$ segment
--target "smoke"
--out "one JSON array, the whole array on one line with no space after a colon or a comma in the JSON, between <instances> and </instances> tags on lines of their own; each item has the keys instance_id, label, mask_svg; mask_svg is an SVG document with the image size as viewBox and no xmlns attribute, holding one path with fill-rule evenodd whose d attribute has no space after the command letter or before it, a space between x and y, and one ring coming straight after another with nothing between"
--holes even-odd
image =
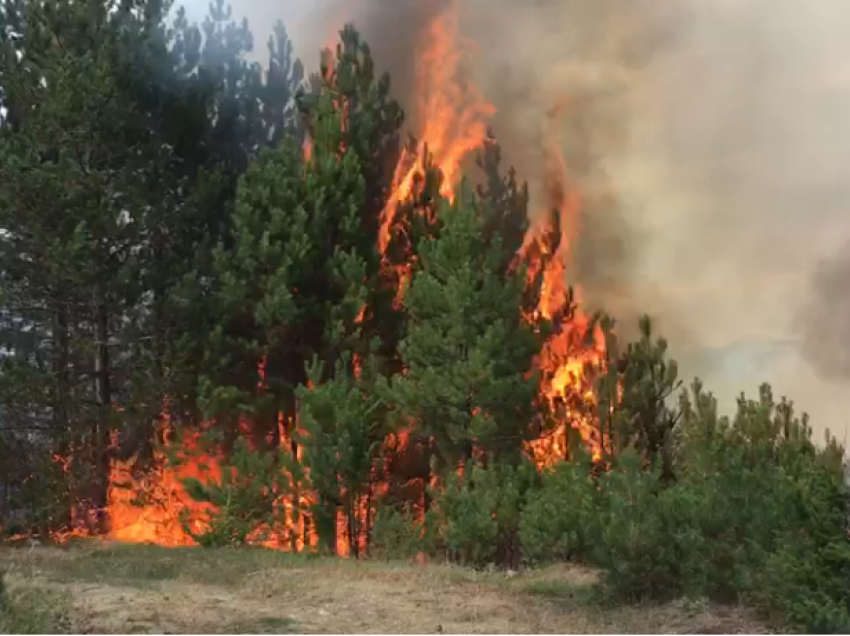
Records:
<instances>
[{"instance_id":1,"label":"smoke","mask_svg":"<svg viewBox=\"0 0 850 636\"><path fill-rule=\"evenodd\" d=\"M835 255L822 261L814 273L800 320L803 336L804 353L821 375L828 378L835 377L850 382L850 243Z\"/></svg>"},{"instance_id":2,"label":"smoke","mask_svg":"<svg viewBox=\"0 0 850 636\"><path fill-rule=\"evenodd\" d=\"M583 302L592 309L603 309L619 317L626 332L635 324L637 304L630 275L642 251L638 229L628 216L634 213L618 194L609 159L626 154L636 112L644 108L647 68L659 50L673 38L674 14L666 3L638 0L539 0L521 5L508 1L468 0L471 37L488 53L477 58L479 81L498 111L493 123L510 159L531 186L533 213L543 215L552 204L552 186L580 192L580 210L568 224L574 265L569 278L581 287Z\"/></svg>"},{"instance_id":3,"label":"smoke","mask_svg":"<svg viewBox=\"0 0 850 636\"><path fill-rule=\"evenodd\" d=\"M843 0L820 0L801 9L799 0L464 0L454 0L461 8L461 30L478 48L466 59L467 69L497 112L492 122L510 162L531 185L534 213L542 213L550 203L552 169L563 156L568 185L582 192L582 214L573 219L573 280L581 285L586 303L613 313L628 327L639 313L649 313L669 340L686 376L700 375L722 398L729 399L742 389L752 394L763 380L813 414L813 426L845 434L842 403L848 383L850 279L850 227L843 209L850 196L850 74L845 70L850 54L850 15ZM257 31L259 46L274 19L284 19L308 68L315 68L320 47L330 43L344 21L353 21L371 45L379 67L392 73L394 93L407 108L413 106L416 55L426 45L428 20L450 0L244 0L234 8L245 13ZM408 118L415 133L417 112Z\"/></svg>"}]
</instances>

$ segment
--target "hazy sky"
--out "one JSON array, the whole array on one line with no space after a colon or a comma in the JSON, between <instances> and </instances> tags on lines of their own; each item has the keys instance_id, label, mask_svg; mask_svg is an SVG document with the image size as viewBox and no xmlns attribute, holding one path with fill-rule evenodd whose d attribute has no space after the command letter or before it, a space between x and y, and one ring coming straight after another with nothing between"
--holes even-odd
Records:
<instances>
[{"instance_id":1,"label":"hazy sky","mask_svg":"<svg viewBox=\"0 0 850 636\"><path fill-rule=\"evenodd\" d=\"M501 111L495 122L505 134L508 153L522 175L535 183L535 146L527 129L537 127L555 99L580 96L588 106L566 130L564 145L585 164L576 179L603 185L617 212L592 209L582 255L584 285L603 279L597 301L626 316L642 310L657 317L688 377L698 373L725 399L744 389L753 394L762 379L812 413L816 429L828 427L843 437L847 430L846 403L850 392L850 259L840 256L850 238L850 44L850 4L845 0L527 0L460 0L468 15L468 33L482 49L473 64L479 85ZM235 11L248 13L261 52L274 19L283 19L309 69L315 67L317 47L330 35L325 17L412 3L408 0L242 0ZM192 14L207 3L195 0Z\"/></svg>"}]
</instances>

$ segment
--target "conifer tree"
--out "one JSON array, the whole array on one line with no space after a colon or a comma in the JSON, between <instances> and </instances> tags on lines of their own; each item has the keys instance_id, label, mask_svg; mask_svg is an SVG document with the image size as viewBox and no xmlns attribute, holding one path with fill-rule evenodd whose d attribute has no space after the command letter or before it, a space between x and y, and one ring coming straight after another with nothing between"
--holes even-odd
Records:
<instances>
[{"instance_id":1,"label":"conifer tree","mask_svg":"<svg viewBox=\"0 0 850 636\"><path fill-rule=\"evenodd\" d=\"M204 373L205 336L211 328L209 304L215 302L206 283L213 275L212 251L218 244L229 250L233 245L233 211L238 178L264 148L277 146L285 137L301 134L295 98L305 76L282 24L278 23L268 43L269 57L265 77L260 65L246 61L254 46L247 23L234 21L230 8L221 0L215 1L201 27L189 22L183 9L178 11L172 29L148 41L143 64L133 72L148 81L133 84L139 87L136 97L148 111L156 134L173 150L174 157L158 181L172 213L152 230L150 245L154 266L146 271L153 296L150 327L154 340L154 358L159 361L158 382L167 385L174 417L187 416L191 422L199 417L196 406L198 376Z\"/></svg>"},{"instance_id":2,"label":"conifer tree","mask_svg":"<svg viewBox=\"0 0 850 636\"><path fill-rule=\"evenodd\" d=\"M74 440L84 440L94 481L87 497L96 509L104 508L110 437L116 406L135 398L127 380L133 373L126 349L138 340L137 326L143 312L143 257L139 252L146 230L161 211L159 199L149 185L166 151L149 136L145 115L128 96L125 81L130 63L125 42L134 36L129 24L130 6L110 14L108 3L31 3L8 7L3 20L15 24L20 33L3 41L3 100L12 115L1 131L0 149L0 225L4 230L3 270L6 276L6 311L42 329L49 363L44 365L47 403L32 408L50 411L54 435L66 447Z\"/></svg>"},{"instance_id":3,"label":"conifer tree","mask_svg":"<svg viewBox=\"0 0 850 636\"><path fill-rule=\"evenodd\" d=\"M341 148L358 156L364 179L364 199L359 216L360 230L359 249L367 258L370 275L383 274L369 285L368 310L361 318L360 325L367 340L381 339L380 356L390 361L395 354L403 323L394 303L397 279L387 275L387 269L376 250L381 216L391 192L393 175L400 156L400 131L405 116L398 103L391 95L391 81L388 74L378 75L369 46L350 23L341 30L335 51L324 50L320 72L313 76L310 90L303 91L299 100L308 134L313 137L317 103L330 97L341 126Z\"/></svg>"},{"instance_id":4,"label":"conifer tree","mask_svg":"<svg viewBox=\"0 0 850 636\"><path fill-rule=\"evenodd\" d=\"M476 160L477 165L483 173L484 183L477 187L478 196L486 203L487 219L484 229L485 235L489 238L498 234L503 242L503 252L505 257L503 267L505 271L513 265L514 257L520 250L529 227L528 207L529 201L529 191L526 183L519 185L514 167L509 168L506 174L502 175L502 148L493 132L489 131L488 136Z\"/></svg>"},{"instance_id":5,"label":"conifer tree","mask_svg":"<svg viewBox=\"0 0 850 636\"><path fill-rule=\"evenodd\" d=\"M247 544L250 538L261 541L268 539L270 530L281 526L283 508L278 501L287 486L286 477L275 464L274 454L253 452L245 439L239 439L235 443L227 461L222 462L220 480L209 482L191 478L184 479L185 490L194 500L210 504L211 509L205 518L193 519L185 514L181 520L184 528L191 537L203 547L216 547ZM196 528L199 521L202 528L200 532Z\"/></svg>"},{"instance_id":6,"label":"conifer tree","mask_svg":"<svg viewBox=\"0 0 850 636\"><path fill-rule=\"evenodd\" d=\"M341 143L356 154L362 165L366 187L364 208L361 219L364 235L370 238L376 237L381 209L385 206L400 151L400 130L405 116L397 101L391 97L391 82L388 74L378 75L370 48L353 25L347 24L340 32L335 51L330 55L323 56L320 74L314 77L312 90L303 92L299 102L307 118L308 130L312 134L311 122L315 120L311 113L318 100L329 93L335 96L337 110L343 126Z\"/></svg>"},{"instance_id":7,"label":"conifer tree","mask_svg":"<svg viewBox=\"0 0 850 636\"><path fill-rule=\"evenodd\" d=\"M91 2L6 2L0 10L2 60L3 142L3 198L11 203L3 212L6 311L10 318L3 337L20 355L4 362L6 383L34 372L49 377L41 394L30 391L31 407L24 409L21 391L10 390L9 412L36 412L50 430L43 441L56 441L63 456L79 434L67 429L97 419L97 475L107 471L108 429L121 428L120 447L109 452L125 457L151 448L154 420L160 416L164 395L169 395L173 415L179 416L195 402L192 387L200 367L207 298L200 293L181 305L173 303L176 287L185 279L208 280L212 242L229 242L230 211L236 180L260 149L297 130L295 96L304 75L281 26L270 42L271 65L264 82L259 65L245 61L253 45L247 25L234 23L224 1L215 1L201 31L179 10L172 29L165 25L171 2L155 0L98 0Z\"/></svg>"},{"instance_id":8,"label":"conifer tree","mask_svg":"<svg viewBox=\"0 0 850 636\"><path fill-rule=\"evenodd\" d=\"M464 184L453 204L442 200L437 215L435 236L427 236L417 246L418 263L403 302L408 318L408 330L399 350L406 372L390 382L388 393L401 412L418 424L425 435L434 437L436 451L444 466L456 466L472 457L475 446L495 458L514 464L519 459L526 428L532 419L537 385L532 369L533 356L539 351L539 333L523 317L526 281L523 270L503 272L505 250L499 234L485 235L487 212Z\"/></svg>"},{"instance_id":9,"label":"conifer tree","mask_svg":"<svg viewBox=\"0 0 850 636\"><path fill-rule=\"evenodd\" d=\"M371 365L371 291L380 268L376 234L364 232L364 216L367 205L369 174L362 157L383 133L376 132L374 117L386 97L381 86L374 87L368 50L353 30L346 30L333 71L327 70L320 90L304 98L302 106L308 121L313 150L307 159L295 137L287 137L248 168L237 192L232 248L222 243L215 252L211 316L215 322L207 342L202 392L206 412L235 434L235 419L248 414L258 443L269 438L277 443L279 413L296 417L295 388L310 380L318 393L305 399L309 405L326 394L351 393L347 378L354 373L355 360ZM352 462L361 468L370 465L371 441L356 446L336 464L326 462L336 457L316 448L305 455L306 466L319 485L318 511L349 507L360 497L361 484L350 476ZM331 432L348 423L328 420L318 406L304 422L326 446ZM318 360L308 377L304 361ZM298 438L290 429L287 436L297 444ZM262 379L257 371L260 360L264 363ZM358 447L366 455L350 456ZM361 534L358 528L349 529L352 536ZM339 481L340 487L321 486Z\"/></svg>"},{"instance_id":10,"label":"conifer tree","mask_svg":"<svg viewBox=\"0 0 850 636\"><path fill-rule=\"evenodd\" d=\"M377 476L381 475L378 461L381 444L387 433L386 404L373 390L380 371L373 355L354 370L349 364L350 354L341 356L332 378L323 381L325 375L321 361L316 360L308 371L309 384L299 388L301 411L301 430L297 438L303 452L301 460L309 472L309 484L318 497L311 512L318 535L326 549L335 550L338 541L337 530L338 515L342 513L346 522L345 539L354 557L359 557L363 547L368 547L374 501L372 488Z\"/></svg>"},{"instance_id":11,"label":"conifer tree","mask_svg":"<svg viewBox=\"0 0 850 636\"><path fill-rule=\"evenodd\" d=\"M352 29L345 30L339 56L332 70L327 70L321 89L301 99L313 144L312 156L306 160L296 139L287 138L249 167L240 184L234 217L233 248L222 243L215 255L214 327L206 358L208 407L216 414L250 411L271 425L278 411L294 413L294 388L306 380L304 362L318 356L327 375L332 376L343 350L368 352L370 338L352 335L364 332L371 316L370 285L380 268L375 235L363 231L369 179L363 157L378 152L371 148L387 133L376 127L385 109L393 109L386 104L385 80L376 85L367 48ZM265 359L264 388L257 390L256 364Z\"/></svg>"},{"instance_id":12,"label":"conifer tree","mask_svg":"<svg viewBox=\"0 0 850 636\"><path fill-rule=\"evenodd\" d=\"M602 327L605 334L608 363L607 371L598 383L599 401L598 418L603 431L603 447L616 452L626 447L634 447L653 468L660 458L662 480L673 480L674 431L683 411L667 404L669 399L683 384L678 378L678 364L667 358L667 341L662 337L654 341L650 317L644 316L639 320L640 338L635 342L629 343L625 351L620 351L613 331L614 323L610 318L603 318Z\"/></svg>"}]
</instances>

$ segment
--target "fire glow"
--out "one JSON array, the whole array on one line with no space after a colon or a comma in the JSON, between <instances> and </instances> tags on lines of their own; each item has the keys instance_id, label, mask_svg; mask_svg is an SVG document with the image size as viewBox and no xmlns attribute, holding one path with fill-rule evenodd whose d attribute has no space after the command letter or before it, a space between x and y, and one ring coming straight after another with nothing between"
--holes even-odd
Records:
<instances>
[{"instance_id":1,"label":"fire glow","mask_svg":"<svg viewBox=\"0 0 850 636\"><path fill-rule=\"evenodd\" d=\"M600 328L576 308L565 281L573 237L567 231L576 228L581 204L580 194L567 188L566 164L556 144L544 149L552 168L546 176L555 194L536 215L518 257L528 268L530 282L542 273L544 287L534 317L551 321L555 328L536 361L541 374L540 399L548 401L556 418L556 425L527 445L527 451L541 469L569 456L569 429L576 429L596 459L602 454L597 425L587 416L595 402L591 381L585 369L603 364L605 349ZM378 247L383 255L388 246L399 205L411 196L418 178L423 177L423 163L417 158L427 155L442 174L441 195L451 200L461 177L461 163L486 142L488 119L495 111L475 89L457 82L465 46L460 40L457 7L451 7L430 25L427 50L421 52L417 74L420 90L416 111L422 117L417 153L403 152L394 173L392 191L381 217ZM208 483L222 480L223 453L201 448L198 434L175 439L166 403L158 430L166 447L191 460L172 465L162 450L156 452L151 467L136 471L136 458L112 462L108 491L109 539L131 543L150 543L166 546L187 546L196 544L190 533L203 531L211 506L191 499L183 485L187 477ZM317 539L305 512L311 504L311 493L305 491L294 500L283 496L275 503L281 509L279 528L258 528L251 538L254 543L281 550L298 551L317 547ZM337 552L344 557L352 552L348 537L349 520L339 513ZM286 433L296 424L281 412L278 424L281 449L291 449L291 437ZM384 450L399 452L409 443L407 431L390 435L384 443ZM367 528L380 492L376 492L362 504L358 524ZM560 236L553 237L546 207L558 209ZM90 531L79 528L56 538L90 535ZM409 272L398 272L400 294ZM310 161L312 145L305 145L305 161ZM387 488L376 475L376 489ZM243 430L250 430L250 422L242 422Z\"/></svg>"}]
</instances>

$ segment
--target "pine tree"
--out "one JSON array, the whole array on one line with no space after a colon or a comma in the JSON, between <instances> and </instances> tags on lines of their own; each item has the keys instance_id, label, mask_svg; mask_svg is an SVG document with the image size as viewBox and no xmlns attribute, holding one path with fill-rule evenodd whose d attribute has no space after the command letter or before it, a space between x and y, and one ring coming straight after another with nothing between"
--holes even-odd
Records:
<instances>
[{"instance_id":1,"label":"pine tree","mask_svg":"<svg viewBox=\"0 0 850 636\"><path fill-rule=\"evenodd\" d=\"M13 203L3 214L7 312L14 316L7 334L23 361L49 377L40 404L31 404L30 411L50 420L63 456L79 436L70 423L97 419L97 474L107 471L108 429L120 428L119 447L109 451L121 457L152 450L153 428L167 394L173 416L197 419L194 385L201 367L209 296L204 293L187 298L176 294L185 279L208 281L215 242L230 243L230 220L237 177L261 149L298 130L295 96L304 73L281 26L270 44L271 66L264 82L259 65L245 61L253 45L246 23L236 25L223 1L214 2L202 31L179 10L172 29L165 25L171 2L155 0L96 0L92 2L6 2L1 10L2 98L7 115L2 123L4 166L3 196ZM23 412L19 397L9 411ZM27 338L20 338L22 324L27 326Z\"/></svg>"},{"instance_id":2,"label":"pine tree","mask_svg":"<svg viewBox=\"0 0 850 636\"><path fill-rule=\"evenodd\" d=\"M625 351L620 352L613 330L614 324L610 318L603 319L602 327L606 337L607 371L600 379L597 389L600 396L598 418L603 431L603 447L616 452L627 447L634 447L651 466L655 467L660 458L662 479L669 481L674 478L674 457L675 429L683 411L668 404L669 399L683 384L678 378L678 364L667 358L667 341L663 337L654 340L650 317L644 316L639 320L640 336L638 341L629 343Z\"/></svg>"},{"instance_id":3,"label":"pine tree","mask_svg":"<svg viewBox=\"0 0 850 636\"><path fill-rule=\"evenodd\" d=\"M212 328L210 303L216 303L206 283L214 276L213 251L219 244L229 251L233 246L233 214L238 180L264 148L276 147L285 137L301 134L295 98L304 80L303 68L282 25L278 24L269 42L269 60L265 78L259 65L246 61L254 42L246 22L236 23L226 2L216 0L201 27L189 22L183 10L178 11L172 30L159 30L145 41L144 55L134 69L136 98L150 114L149 122L157 136L173 151L173 158L157 181L163 200L167 201L170 214L151 229L149 247L153 266L145 270L153 298L148 328L153 341L151 356L157 361L156 378L168 393L173 416L197 422L197 379L203 374L207 332Z\"/></svg>"},{"instance_id":4,"label":"pine tree","mask_svg":"<svg viewBox=\"0 0 850 636\"><path fill-rule=\"evenodd\" d=\"M381 444L387 433L386 404L374 391L376 380L379 376L376 359L371 357L354 371L349 364L350 356L344 355L338 363L332 378L326 380L322 363L316 359L308 372L309 384L299 388L301 411L301 430L296 439L303 449L302 462L309 471L309 484L318 497L312 511L319 537L326 549L334 551L338 543L337 521L340 512L346 520L346 540L353 556L359 557L363 548L368 546L373 507L373 484L380 473L378 461Z\"/></svg>"},{"instance_id":5,"label":"pine tree","mask_svg":"<svg viewBox=\"0 0 850 636\"><path fill-rule=\"evenodd\" d=\"M488 136L476 160L478 167L483 171L484 183L477 188L478 196L486 203L487 219L484 229L485 236L489 239L496 235L500 236L503 242L503 252L505 256L503 264L504 273L514 264L515 256L523 245L529 226L528 208L529 200L529 192L527 184L519 185L515 171L512 166L504 176L501 171L502 149L493 132L489 131Z\"/></svg>"},{"instance_id":6,"label":"pine tree","mask_svg":"<svg viewBox=\"0 0 850 636\"><path fill-rule=\"evenodd\" d=\"M215 256L217 315L220 321L210 338L206 379L209 415L234 417L247 412L272 426L279 411L293 414L293 388L306 380L303 363L314 355L333 365L342 349L345 329L353 329L365 297L347 297L348 282L353 279L359 288L367 274L363 262L351 246L358 241L357 225L364 185L356 157L352 153L337 157L332 118L325 127L327 138L317 145L314 161L304 164L299 145L289 139L249 168L240 187L235 217L234 250L219 249ZM264 386L258 388L257 362L265 360Z\"/></svg>"},{"instance_id":7,"label":"pine tree","mask_svg":"<svg viewBox=\"0 0 850 636\"><path fill-rule=\"evenodd\" d=\"M135 397L127 379L133 375L132 361L124 354L138 339L137 324L143 313L142 258L138 249L162 202L148 186L165 151L149 137L146 117L128 97L125 83L128 73L127 39L133 40L129 6L110 14L108 3L33 3L8 7L3 20L15 24L21 36L4 40L4 102L13 114L0 133L0 199L3 203L0 224L4 231L3 269L6 275L7 311L42 328L50 362L45 367L48 403L32 407L50 410L54 434L66 451L74 440L84 440L93 479L88 498L97 510L105 507L110 438L117 406Z\"/></svg>"},{"instance_id":8,"label":"pine tree","mask_svg":"<svg viewBox=\"0 0 850 636\"><path fill-rule=\"evenodd\" d=\"M402 320L394 303L397 280L387 274L386 264L374 249L377 244L382 212L390 196L394 172L400 156L400 131L405 116L398 102L391 97L391 80L388 74L378 75L370 48L353 26L349 23L340 31L338 44L333 52L326 50L323 55L320 73L313 76L310 89L302 92L299 100L309 135L314 137L318 103L329 98L339 122L341 131L340 148L355 154L360 162L364 180L364 199L360 215L360 253L367 256L370 275L380 272L381 276L369 285L368 309L361 319L360 324L368 341L379 338L382 344L379 355L388 361L394 357L402 328Z\"/></svg>"},{"instance_id":9,"label":"pine tree","mask_svg":"<svg viewBox=\"0 0 850 636\"><path fill-rule=\"evenodd\" d=\"M365 203L361 220L365 237L376 237L380 215L389 195L394 171L400 154L400 131L404 118L402 108L391 96L391 82L388 74L377 75L370 48L352 24L347 24L340 32L340 38L333 56L323 56L321 73L313 78L311 91L303 91L299 102L307 118L309 132L313 134L311 123L315 118L310 114L316 103L326 95L331 95L343 127L341 143L356 154L363 167L366 188Z\"/></svg>"},{"instance_id":10,"label":"pine tree","mask_svg":"<svg viewBox=\"0 0 850 636\"><path fill-rule=\"evenodd\" d=\"M534 355L539 351L540 334L523 318L526 282L523 270L504 272L505 250L499 234L485 235L487 213L465 185L452 205L443 200L438 210L436 236L424 238L417 247L418 263L403 304L408 317L408 330L400 348L405 372L394 379L386 390L400 411L418 424L425 435L434 437L437 455L445 467L454 467L471 458L475 447L498 459L513 463L518 462L526 429L532 419L537 385L532 369Z\"/></svg>"},{"instance_id":11,"label":"pine tree","mask_svg":"<svg viewBox=\"0 0 850 636\"><path fill-rule=\"evenodd\" d=\"M233 222L232 247L222 242L214 254L210 315L214 323L207 341L202 392L206 412L235 436L235 420L243 414L250 418L257 443L269 438L277 445L278 415L296 416L295 388L310 380L317 386L338 379L345 388L346 377L354 373L355 359L368 364L371 347L372 306L370 295L380 270L376 234L364 232L364 210L368 208L369 173L361 157L379 135L371 118L385 106L383 89L374 87L368 48L360 44L355 31L346 31L334 72L326 72L323 86L302 103L313 145L312 155L306 159L296 137L287 137L249 166L239 185ZM321 464L327 458L315 451L306 455L305 465L317 479L327 471L338 472L345 468L313 466L311 457ZM338 493L330 489L317 505L336 509ZM356 499L360 486L349 479L344 491ZM319 360L313 371L320 376L308 376L304 361ZM337 424L314 416L314 429ZM263 378L258 377L258 362L263 361ZM285 432L295 444L298 439L291 430Z\"/></svg>"},{"instance_id":12,"label":"pine tree","mask_svg":"<svg viewBox=\"0 0 850 636\"><path fill-rule=\"evenodd\" d=\"M215 320L205 362L210 413L222 414L249 411L270 424L276 412L294 413L294 388L306 380L304 361L318 356L331 376L343 350L367 353L373 333L365 332L372 318L370 295L380 264L375 233L364 232L370 177L362 156L375 154L371 144L381 143L386 131L378 125L386 116L385 80L376 86L368 50L353 30L346 30L333 71L327 70L320 91L304 96L301 104L313 142L313 156L306 161L296 138L288 137L249 167L239 186L231 247L222 243L216 252L211 312ZM265 381L260 393L274 398L265 407L258 404L256 364L265 359Z\"/></svg>"},{"instance_id":13,"label":"pine tree","mask_svg":"<svg viewBox=\"0 0 850 636\"><path fill-rule=\"evenodd\" d=\"M181 521L186 532L199 544L206 547L219 547L245 544L252 540L263 541L269 539L268 533L273 528L281 526L283 508L278 501L288 486L286 478L276 463L274 454L251 451L247 440L238 439L228 459L220 465L221 474L219 481L203 482L195 478L188 478L183 481L187 492L195 501L210 504L211 510L205 518L195 519L185 515ZM196 530L197 525L202 525L203 531Z\"/></svg>"}]
</instances>

